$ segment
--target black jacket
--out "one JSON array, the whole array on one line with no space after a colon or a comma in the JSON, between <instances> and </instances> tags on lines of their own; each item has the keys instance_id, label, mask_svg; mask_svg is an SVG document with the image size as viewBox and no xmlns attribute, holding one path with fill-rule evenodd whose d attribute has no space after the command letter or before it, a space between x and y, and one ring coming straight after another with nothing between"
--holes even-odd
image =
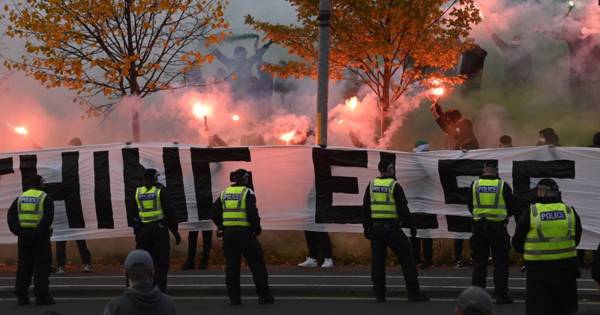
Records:
<instances>
[{"instance_id":1,"label":"black jacket","mask_svg":"<svg viewBox=\"0 0 600 315\"><path fill-rule=\"evenodd\" d=\"M126 289L122 295L110 301L106 306L103 315L144 315L148 314L165 315L176 315L177 313L175 303L172 298L161 292L158 288L148 284L144 284Z\"/></svg>"},{"instance_id":2,"label":"black jacket","mask_svg":"<svg viewBox=\"0 0 600 315\"><path fill-rule=\"evenodd\" d=\"M504 222L507 223L510 216L514 216L516 221L519 217L521 211L515 207L514 198L511 187L508 183L504 182L503 189L503 196L506 204L507 212L507 220ZM473 213L473 193L472 193L474 182L471 184L468 196L468 209L471 214ZM480 179L491 179L489 180L499 179L499 177L495 176L481 176ZM495 222L489 222L492 223L497 223Z\"/></svg>"},{"instance_id":3,"label":"black jacket","mask_svg":"<svg viewBox=\"0 0 600 315\"><path fill-rule=\"evenodd\" d=\"M461 118L455 121L451 121L444 111L440 107L437 103L435 109L439 116L435 121L439 126L447 135L453 143L453 147L448 147L449 150L470 150L479 149L479 144L474 132L472 121L466 118Z\"/></svg>"},{"instance_id":4,"label":"black jacket","mask_svg":"<svg viewBox=\"0 0 600 315\"><path fill-rule=\"evenodd\" d=\"M36 229L28 228L21 228L19 223L18 216L18 198L15 199L11 205L7 213L7 221L10 230L14 235L19 236L23 230L31 231L35 231L35 234L41 236L50 236L51 232L51 226L53 222L54 214L54 207L53 202L47 194L44 203L43 214L42 218Z\"/></svg>"},{"instance_id":5,"label":"black jacket","mask_svg":"<svg viewBox=\"0 0 600 315\"><path fill-rule=\"evenodd\" d=\"M530 209L526 209L522 214L519 220L518 220L514 235L512 239L512 244L516 252L523 253L526 239L530 229ZM526 261L525 264L528 270L545 269L551 268L552 269L578 269L578 262L577 257L553 261ZM579 245L582 234L582 227L580 219L575 209L573 209L576 220L576 229L575 237L576 245ZM551 198L538 198L534 203L555 203L562 202L561 197L555 197Z\"/></svg>"},{"instance_id":6,"label":"black jacket","mask_svg":"<svg viewBox=\"0 0 600 315\"><path fill-rule=\"evenodd\" d=\"M256 203L256 198L253 190L248 187L249 191L246 195L246 213L247 219L250 224L250 227L254 233L259 234L262 230L260 223L260 219L257 208ZM222 204L220 196L213 204L211 213L211 217L216 226L221 230L223 229L223 209ZM235 184L231 186L243 186Z\"/></svg>"},{"instance_id":7,"label":"black jacket","mask_svg":"<svg viewBox=\"0 0 600 315\"><path fill-rule=\"evenodd\" d=\"M393 189L393 193L394 199L396 203L396 211L398 215L398 220L402 222L402 226L411 228L414 227L410 211L408 207L408 202L401 186L397 182ZM370 184L366 188L365 194L363 199L362 216L362 222L364 230L369 230L373 224L373 220L371 216L371 207ZM378 177L381 178L394 178L392 177Z\"/></svg>"},{"instance_id":8,"label":"black jacket","mask_svg":"<svg viewBox=\"0 0 600 315\"><path fill-rule=\"evenodd\" d=\"M154 186L159 189L160 189L160 193L161 207L163 211L164 217L163 222L165 222L170 231L175 235L178 231L178 222L173 204L169 193L167 189L164 185L158 183ZM140 226L144 224L139 221Z\"/></svg>"}]
</instances>

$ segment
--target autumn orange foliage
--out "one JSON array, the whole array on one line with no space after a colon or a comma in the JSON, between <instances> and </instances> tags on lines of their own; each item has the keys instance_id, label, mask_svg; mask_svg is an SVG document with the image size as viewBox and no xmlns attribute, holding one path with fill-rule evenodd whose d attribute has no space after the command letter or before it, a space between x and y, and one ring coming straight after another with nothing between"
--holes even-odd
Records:
<instances>
[{"instance_id":1,"label":"autumn orange foliage","mask_svg":"<svg viewBox=\"0 0 600 315\"><path fill-rule=\"evenodd\" d=\"M473 0L395 0L383 1L361 0L334 0L332 4L330 75L331 79L341 79L350 76L366 85L378 96L381 113L381 131L386 130L390 106L411 89L435 79L440 79L447 84L459 83L461 78L457 76L449 76L444 73L455 66L461 53L472 43L467 39L472 25L480 22L481 18ZM283 66L270 66L270 70L280 76L302 77L309 75L316 78L317 62L319 0L288 0L296 10L298 23L286 25L260 21L251 16L246 16L246 23L256 29L265 32L268 38L288 49L290 53L300 58Z\"/></svg>"},{"instance_id":2,"label":"autumn orange foliage","mask_svg":"<svg viewBox=\"0 0 600 315\"><path fill-rule=\"evenodd\" d=\"M211 61L213 57L198 51L200 44L210 45L219 42L225 38L228 25L224 18L224 11L228 0L127 0L123 1L109 0L15 0L4 8L8 21L7 36L24 40L26 53L18 59L4 61L7 68L23 71L48 87L63 87L76 91L78 101L89 105L88 114L92 115L109 112L114 104L123 96L130 95L145 97L159 91L172 88L178 78L195 66ZM91 100L103 102L99 104Z\"/></svg>"}]
</instances>

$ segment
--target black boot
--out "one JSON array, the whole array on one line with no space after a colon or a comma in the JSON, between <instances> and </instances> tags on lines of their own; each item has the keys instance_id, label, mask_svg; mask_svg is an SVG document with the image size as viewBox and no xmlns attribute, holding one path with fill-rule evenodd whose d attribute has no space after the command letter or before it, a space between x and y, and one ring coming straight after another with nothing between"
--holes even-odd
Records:
<instances>
[{"instance_id":1,"label":"black boot","mask_svg":"<svg viewBox=\"0 0 600 315\"><path fill-rule=\"evenodd\" d=\"M241 300L238 296L238 298L230 298L230 305L234 306L238 306L241 305Z\"/></svg>"}]
</instances>

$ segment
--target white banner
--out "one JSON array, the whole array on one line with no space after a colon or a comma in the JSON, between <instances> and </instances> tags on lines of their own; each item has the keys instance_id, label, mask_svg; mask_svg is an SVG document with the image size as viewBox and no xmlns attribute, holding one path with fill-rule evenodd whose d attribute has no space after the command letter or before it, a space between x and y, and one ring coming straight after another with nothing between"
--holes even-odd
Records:
<instances>
[{"instance_id":1,"label":"white banner","mask_svg":"<svg viewBox=\"0 0 600 315\"><path fill-rule=\"evenodd\" d=\"M55 204L53 240L94 239L132 236L133 232L128 224L137 211L133 198L136 187L141 185L144 168L157 168L161 174L159 181L166 185L175 205L181 229L200 230L215 228L207 217L211 203L229 183L229 173L240 167L250 171L263 228L267 230L305 230L339 232L361 232L360 211L364 192L370 180L378 175L377 165L382 158L395 161L398 181L403 187L420 236L438 238L467 238L470 219L466 204L469 183L481 172L484 161L498 161L500 176L512 186L521 207L527 207L530 191L541 177L551 177L556 179L562 191L564 201L575 207L582 220L584 232L581 248L595 249L600 239L600 150L592 148L546 147L528 147L466 151L438 151L419 153L297 146L270 147L206 148L165 143L130 144L115 144L60 148L37 151L0 154L0 243L15 243L16 239L9 231L6 221L6 210L24 188L24 179L36 174L42 175L48 184L47 189ZM511 219L510 233L514 224Z\"/></svg>"}]
</instances>

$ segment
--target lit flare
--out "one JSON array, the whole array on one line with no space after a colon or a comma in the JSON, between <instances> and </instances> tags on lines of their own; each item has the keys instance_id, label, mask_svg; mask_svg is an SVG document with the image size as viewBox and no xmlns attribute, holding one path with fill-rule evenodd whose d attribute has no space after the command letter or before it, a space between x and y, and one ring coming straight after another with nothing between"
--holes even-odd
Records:
<instances>
[{"instance_id":1,"label":"lit flare","mask_svg":"<svg viewBox=\"0 0 600 315\"><path fill-rule=\"evenodd\" d=\"M198 101L193 104L192 111L192 113L195 117L199 119L203 119L205 117L210 115L212 111L211 108L204 104Z\"/></svg>"},{"instance_id":2,"label":"lit flare","mask_svg":"<svg viewBox=\"0 0 600 315\"><path fill-rule=\"evenodd\" d=\"M442 87L436 87L438 88L434 88L431 90L431 94L435 96L440 97L440 96L444 95L445 91L446 90Z\"/></svg>"},{"instance_id":3,"label":"lit flare","mask_svg":"<svg viewBox=\"0 0 600 315\"><path fill-rule=\"evenodd\" d=\"M28 131L26 127L22 126L17 126L13 128L13 130L16 134L26 136L28 135Z\"/></svg>"},{"instance_id":4,"label":"lit flare","mask_svg":"<svg viewBox=\"0 0 600 315\"><path fill-rule=\"evenodd\" d=\"M296 133L295 131L291 131L286 133L285 133L280 136L280 139L284 141L288 144L289 144L291 140L292 140Z\"/></svg>"},{"instance_id":5,"label":"lit flare","mask_svg":"<svg viewBox=\"0 0 600 315\"><path fill-rule=\"evenodd\" d=\"M357 108L358 104L358 100L356 96L354 96L349 99L345 101L345 104L350 111L354 111Z\"/></svg>"}]
</instances>

